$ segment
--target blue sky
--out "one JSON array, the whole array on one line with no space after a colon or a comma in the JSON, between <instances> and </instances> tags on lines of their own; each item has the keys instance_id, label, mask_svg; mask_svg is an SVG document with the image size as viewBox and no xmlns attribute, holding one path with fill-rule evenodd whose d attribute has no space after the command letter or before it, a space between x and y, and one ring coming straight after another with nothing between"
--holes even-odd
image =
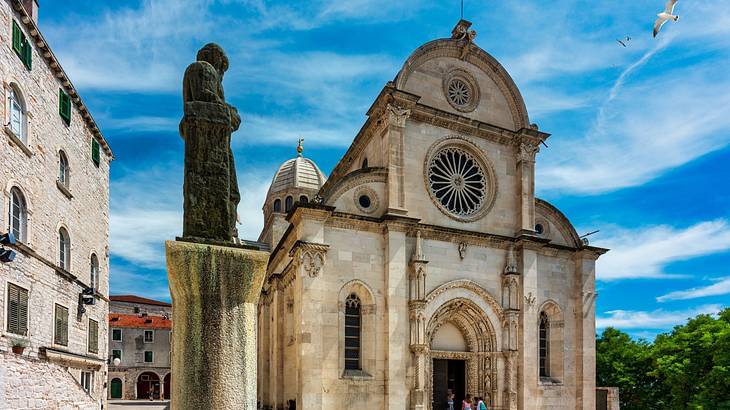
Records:
<instances>
[{"instance_id":1,"label":"blue sky","mask_svg":"<svg viewBox=\"0 0 730 410\"><path fill-rule=\"evenodd\" d=\"M465 17L474 22L477 43L505 65L524 95L531 120L552 136L537 158L537 194L560 207L582 234L600 228L591 243L613 249L598 262L598 328L611 325L648 339L699 313L714 313L730 302L730 94L730 20L724 0L680 1L676 9L680 22L667 24L656 40L650 36L655 14L663 9L663 0L620 2L574 1L505 1L465 0ZM226 49L232 64L225 81L227 97L243 113L244 124L234 137L242 199L243 237L256 238L262 226L261 204L272 175L280 163L294 155L297 137L305 137L305 153L329 173L364 121L367 108L387 81L392 79L410 53L425 41L447 36L459 17L459 1L323 0L292 2L245 0L171 0L115 1L77 0L73 2L41 1L40 18L41 29L90 109L117 156L112 168L111 229L111 291L168 299L163 241L181 233L182 141L176 131L181 114L180 84L183 71L201 45L214 40ZM615 40L631 36L626 49Z\"/></svg>"}]
</instances>

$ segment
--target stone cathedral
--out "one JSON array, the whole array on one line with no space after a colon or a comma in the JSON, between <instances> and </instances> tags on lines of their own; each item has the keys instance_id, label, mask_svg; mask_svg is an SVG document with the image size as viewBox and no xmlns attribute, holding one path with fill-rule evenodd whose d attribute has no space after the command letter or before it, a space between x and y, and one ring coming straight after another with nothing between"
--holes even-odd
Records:
<instances>
[{"instance_id":1,"label":"stone cathedral","mask_svg":"<svg viewBox=\"0 0 730 410\"><path fill-rule=\"evenodd\" d=\"M258 310L258 400L263 409L288 409L293 401L300 410L354 407L370 410L446 409L448 391L454 393L457 410L464 395L483 397L489 409L595 409L595 260L607 250L590 246L579 237L569 220L553 205L534 196L534 170L540 145L550 136L531 123L519 90L501 64L474 43L476 32L462 19L447 38L430 41L414 51L392 81L386 84L367 112L367 120L328 178L303 153L285 162L275 174L264 204L265 224L259 240L270 244L272 252Z\"/></svg>"}]
</instances>

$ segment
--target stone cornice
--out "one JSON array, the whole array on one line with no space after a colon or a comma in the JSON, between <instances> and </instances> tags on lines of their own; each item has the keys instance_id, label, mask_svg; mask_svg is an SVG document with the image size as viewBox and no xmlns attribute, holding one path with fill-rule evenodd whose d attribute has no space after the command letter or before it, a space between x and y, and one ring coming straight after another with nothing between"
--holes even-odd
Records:
<instances>
[{"instance_id":1,"label":"stone cornice","mask_svg":"<svg viewBox=\"0 0 730 410\"><path fill-rule=\"evenodd\" d=\"M43 36L35 22L28 14L22 4L22 0L9 0L15 10L20 16L20 20L27 28L30 35L33 39L37 48L38 54L43 57L48 66L77 107L81 116L84 120L92 134L96 137L104 151L111 160L115 158L108 143L102 134L91 114L84 103Z\"/></svg>"}]
</instances>

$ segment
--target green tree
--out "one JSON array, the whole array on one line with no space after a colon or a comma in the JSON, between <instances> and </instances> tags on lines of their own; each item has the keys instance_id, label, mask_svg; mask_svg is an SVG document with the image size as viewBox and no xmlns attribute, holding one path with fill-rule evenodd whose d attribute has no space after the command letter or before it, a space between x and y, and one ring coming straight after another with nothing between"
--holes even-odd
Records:
<instances>
[{"instance_id":1,"label":"green tree","mask_svg":"<svg viewBox=\"0 0 730 410\"><path fill-rule=\"evenodd\" d=\"M596 353L597 385L619 387L619 395L622 409L648 409L659 408L654 405L653 394L656 379L648 374L652 367L652 359L650 355L650 344L643 340L635 341L627 334L616 329L608 327L596 341Z\"/></svg>"},{"instance_id":2,"label":"green tree","mask_svg":"<svg viewBox=\"0 0 730 410\"><path fill-rule=\"evenodd\" d=\"M730 410L730 307L715 317L708 315L700 315L675 328L670 333L658 335L653 344L640 340L634 340L627 334L612 328L606 328L596 342L596 365L598 386L618 386L622 409L665 409Z\"/></svg>"}]
</instances>

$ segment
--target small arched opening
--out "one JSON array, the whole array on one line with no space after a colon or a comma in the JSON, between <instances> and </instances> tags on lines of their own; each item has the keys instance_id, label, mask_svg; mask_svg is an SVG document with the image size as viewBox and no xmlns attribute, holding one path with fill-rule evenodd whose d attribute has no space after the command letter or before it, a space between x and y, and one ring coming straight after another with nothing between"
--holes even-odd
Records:
<instances>
[{"instance_id":1,"label":"small arched opening","mask_svg":"<svg viewBox=\"0 0 730 410\"><path fill-rule=\"evenodd\" d=\"M122 399L123 385L122 380L119 378L113 378L110 383L110 398L113 399Z\"/></svg>"},{"instance_id":2,"label":"small arched opening","mask_svg":"<svg viewBox=\"0 0 730 410\"><path fill-rule=\"evenodd\" d=\"M140 374L137 380L137 399L160 399L161 388L159 376L153 372L145 372Z\"/></svg>"}]
</instances>

